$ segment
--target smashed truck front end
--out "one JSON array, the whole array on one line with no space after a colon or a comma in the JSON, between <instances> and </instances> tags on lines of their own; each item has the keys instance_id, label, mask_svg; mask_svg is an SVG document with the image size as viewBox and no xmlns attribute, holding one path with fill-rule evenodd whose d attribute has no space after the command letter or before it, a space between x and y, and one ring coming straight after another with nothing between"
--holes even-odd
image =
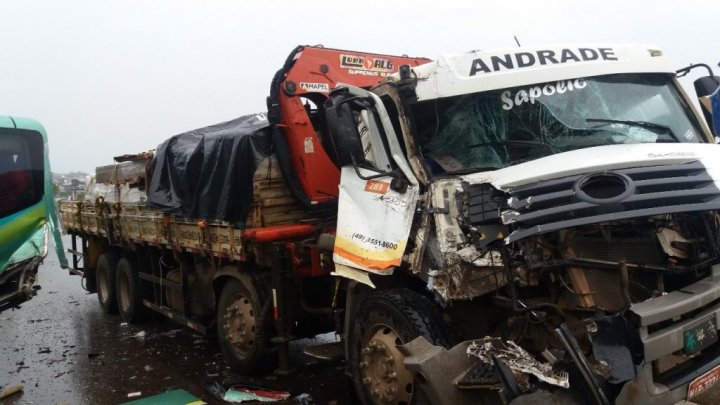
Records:
<instances>
[{"instance_id":1,"label":"smashed truck front end","mask_svg":"<svg viewBox=\"0 0 720 405\"><path fill-rule=\"evenodd\" d=\"M419 340L404 345L406 367L415 373L429 398L450 403L475 402L489 391L501 392L507 401L521 398L565 400L576 403L671 403L697 397L720 378L720 345L717 340L720 305L720 174L719 146L708 144L709 134L668 69L653 62L659 51L641 48L604 48L615 59L578 62L576 71L551 66L550 61L533 72L510 72L519 68L517 55L477 53L418 68L418 80L397 83L402 104L398 126L413 136L405 138L413 166L427 185L421 197L410 270L423 280L442 307L460 344L448 351ZM478 67L481 60L485 69L475 68L474 76L489 75L485 83L466 77L452 81L439 73L444 67L454 73L463 62ZM649 67L638 66L646 58Z\"/></svg>"}]
</instances>

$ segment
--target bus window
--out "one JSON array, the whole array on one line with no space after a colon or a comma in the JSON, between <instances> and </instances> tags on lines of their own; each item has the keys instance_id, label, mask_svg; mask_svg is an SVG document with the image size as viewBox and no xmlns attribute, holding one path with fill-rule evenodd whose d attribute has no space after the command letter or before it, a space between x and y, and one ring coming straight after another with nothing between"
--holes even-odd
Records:
<instances>
[{"instance_id":1,"label":"bus window","mask_svg":"<svg viewBox=\"0 0 720 405\"><path fill-rule=\"evenodd\" d=\"M31 206L40 201L43 195L43 145L42 136L34 131L11 129L1 129L0 134L0 218L13 214Z\"/></svg>"}]
</instances>

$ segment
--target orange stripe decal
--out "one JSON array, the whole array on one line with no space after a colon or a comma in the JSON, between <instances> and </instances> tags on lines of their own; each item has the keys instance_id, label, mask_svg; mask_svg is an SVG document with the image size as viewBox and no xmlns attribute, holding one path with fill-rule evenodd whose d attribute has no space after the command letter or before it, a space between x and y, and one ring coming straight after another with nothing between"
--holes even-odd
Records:
<instances>
[{"instance_id":1,"label":"orange stripe decal","mask_svg":"<svg viewBox=\"0 0 720 405\"><path fill-rule=\"evenodd\" d=\"M394 259L390 260L379 260L363 257L348 251L336 245L334 249L334 253L352 262L363 266L369 269L378 270L385 270L391 267L399 266L401 262L401 258Z\"/></svg>"}]
</instances>

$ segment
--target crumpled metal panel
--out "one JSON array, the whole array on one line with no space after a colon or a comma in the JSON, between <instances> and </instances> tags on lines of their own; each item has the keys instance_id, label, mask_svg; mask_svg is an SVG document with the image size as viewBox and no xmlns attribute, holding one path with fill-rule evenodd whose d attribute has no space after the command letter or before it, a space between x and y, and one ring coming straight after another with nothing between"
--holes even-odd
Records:
<instances>
[{"instance_id":1,"label":"crumpled metal panel","mask_svg":"<svg viewBox=\"0 0 720 405\"><path fill-rule=\"evenodd\" d=\"M527 374L532 374L542 381L551 384L565 388L569 388L569 374L565 371L557 371L553 370L552 366L546 363L542 363L535 359L532 355L512 341L503 342L500 338L486 336L481 339L473 341L467 348L468 355L476 357L485 363L492 364L492 358L495 356L502 360L514 371Z\"/></svg>"}]
</instances>

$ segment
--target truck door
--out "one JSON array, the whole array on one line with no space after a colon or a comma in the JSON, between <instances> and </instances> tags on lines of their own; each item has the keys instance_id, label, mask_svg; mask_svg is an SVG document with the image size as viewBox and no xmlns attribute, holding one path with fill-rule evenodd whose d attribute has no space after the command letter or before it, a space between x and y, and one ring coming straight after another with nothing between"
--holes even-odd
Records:
<instances>
[{"instance_id":1,"label":"truck door","mask_svg":"<svg viewBox=\"0 0 720 405\"><path fill-rule=\"evenodd\" d=\"M394 268L401 263L407 243L419 192L419 185L405 158L387 113L380 99L374 94L353 86L347 86L333 92L326 107L326 116L337 158L341 166L341 175L338 207L337 230L333 257L336 264L382 274L391 274Z\"/></svg>"}]
</instances>

